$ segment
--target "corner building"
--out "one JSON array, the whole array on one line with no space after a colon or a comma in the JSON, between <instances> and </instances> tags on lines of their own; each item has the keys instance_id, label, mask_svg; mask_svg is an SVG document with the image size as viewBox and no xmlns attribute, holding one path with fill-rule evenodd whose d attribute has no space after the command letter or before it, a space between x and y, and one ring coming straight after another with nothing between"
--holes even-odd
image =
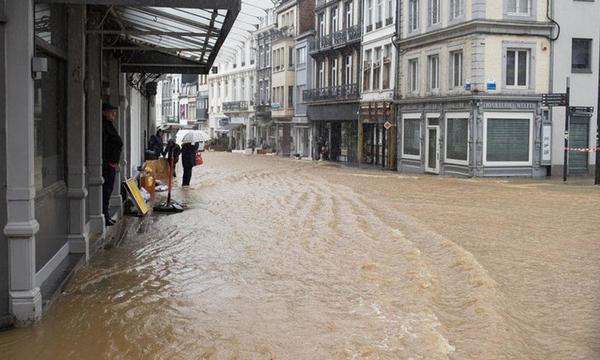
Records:
<instances>
[{"instance_id":1,"label":"corner building","mask_svg":"<svg viewBox=\"0 0 600 360\"><path fill-rule=\"evenodd\" d=\"M403 96L397 101L398 149L398 170L402 172L424 172L438 174L476 176L545 176L548 170L541 162L541 128L549 113L540 106L541 95L549 90L550 49L553 26L547 16L547 0L401 0L401 18L397 43L401 53L398 70L400 75L399 90Z\"/></svg>"}]
</instances>

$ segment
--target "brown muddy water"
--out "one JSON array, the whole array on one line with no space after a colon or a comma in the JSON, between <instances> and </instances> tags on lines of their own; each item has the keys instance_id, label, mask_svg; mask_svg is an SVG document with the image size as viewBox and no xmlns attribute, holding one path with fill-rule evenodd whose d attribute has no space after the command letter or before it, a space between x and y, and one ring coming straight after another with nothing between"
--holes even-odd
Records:
<instances>
[{"instance_id":1,"label":"brown muddy water","mask_svg":"<svg viewBox=\"0 0 600 360\"><path fill-rule=\"evenodd\" d=\"M600 190L588 185L564 185L557 182L453 179L344 168L323 163L295 161L265 156L246 157L236 154L208 153L204 167L196 169L191 189L177 191L176 196L191 208L179 215L149 217L116 248L100 252L75 278L36 327L0 332L0 358L7 359L600 359Z\"/></svg>"}]
</instances>

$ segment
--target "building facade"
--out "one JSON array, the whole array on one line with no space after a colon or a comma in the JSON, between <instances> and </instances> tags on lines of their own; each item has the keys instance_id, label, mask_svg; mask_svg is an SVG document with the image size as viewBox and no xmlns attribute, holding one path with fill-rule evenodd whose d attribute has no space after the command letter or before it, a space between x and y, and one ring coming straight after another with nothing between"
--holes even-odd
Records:
<instances>
[{"instance_id":1,"label":"building facade","mask_svg":"<svg viewBox=\"0 0 600 360\"><path fill-rule=\"evenodd\" d=\"M246 39L240 40L240 44L232 56L225 58L216 65L216 72L208 75L209 101L209 117L211 134L228 134L229 142L229 149L233 151L244 151L250 146L250 142L255 140L256 133L254 105L256 82L256 54L254 50L254 39L249 35Z\"/></svg>"},{"instance_id":2,"label":"building facade","mask_svg":"<svg viewBox=\"0 0 600 360\"><path fill-rule=\"evenodd\" d=\"M393 39L396 33L396 0L364 0L362 51L363 67L362 65L361 98L358 131L358 159L360 164L371 165L386 169L396 169L396 159L397 137L394 112L395 82L397 63L397 54Z\"/></svg>"},{"instance_id":3,"label":"building facade","mask_svg":"<svg viewBox=\"0 0 600 360\"><path fill-rule=\"evenodd\" d=\"M398 102L398 170L405 171L474 176L546 176L546 168L542 165L541 132L545 114L540 107L540 95L549 90L550 44L553 25L547 17L547 0L488 1L468 0L443 1L439 0L402 0L401 5L402 18L398 43L402 53L399 64L401 98Z\"/></svg>"},{"instance_id":4,"label":"building facade","mask_svg":"<svg viewBox=\"0 0 600 360\"><path fill-rule=\"evenodd\" d=\"M295 62L294 38L298 34L299 12L298 0L283 0L279 4L275 9L276 24L271 39L272 55L271 114L276 126L276 147L278 155L289 156L291 152L291 125L294 114Z\"/></svg>"},{"instance_id":5,"label":"building facade","mask_svg":"<svg viewBox=\"0 0 600 360\"><path fill-rule=\"evenodd\" d=\"M314 139L312 122L309 119L307 113L307 106L304 102L303 95L305 90L312 86L313 74L312 60L308 55L308 46L314 39L314 29L298 35L295 40L295 81L296 87L294 93L294 116L292 122L291 136L292 140L291 148L291 152L293 156L304 159L314 159L314 148L313 143Z\"/></svg>"},{"instance_id":6,"label":"building facade","mask_svg":"<svg viewBox=\"0 0 600 360\"><path fill-rule=\"evenodd\" d=\"M360 94L359 89L360 75L362 20L361 1L328 1L322 0L316 2L314 13L315 39L310 42L308 51L313 61L313 80L310 88L303 92L303 98L307 106L308 117L314 124L316 153L320 159L352 163L358 163L358 121Z\"/></svg>"},{"instance_id":7,"label":"building facade","mask_svg":"<svg viewBox=\"0 0 600 360\"><path fill-rule=\"evenodd\" d=\"M569 148L590 149L596 146L598 106L598 95L600 60L599 56L600 42L600 3L596 1L572 1L553 1L552 13L554 18L561 26L560 36L553 43L552 49L551 92L563 94L566 90L566 78L570 77L571 106L586 107L594 107L594 112L576 112L571 118L569 126ZM565 107L554 107L550 109L550 121L544 124L544 145L552 144L546 147L543 160L545 164L551 165L551 175L563 175L564 155ZM568 151L568 175L591 175L594 171L595 153L588 150Z\"/></svg>"},{"instance_id":8,"label":"building facade","mask_svg":"<svg viewBox=\"0 0 600 360\"><path fill-rule=\"evenodd\" d=\"M253 34L255 40L257 55L257 93L255 101L255 106L256 120L255 124L257 137L256 138L257 146L262 149L275 149L276 143L276 127L271 115L271 90L272 78L271 59L272 53L271 42L275 27L274 20L274 9L268 9L264 17L262 17L257 30Z\"/></svg>"}]
</instances>

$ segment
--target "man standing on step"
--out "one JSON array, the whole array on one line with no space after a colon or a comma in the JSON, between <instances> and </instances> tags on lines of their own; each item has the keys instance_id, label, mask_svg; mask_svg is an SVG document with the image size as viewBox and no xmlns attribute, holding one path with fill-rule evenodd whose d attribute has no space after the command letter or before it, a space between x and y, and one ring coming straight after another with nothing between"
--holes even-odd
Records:
<instances>
[{"instance_id":1,"label":"man standing on step","mask_svg":"<svg viewBox=\"0 0 600 360\"><path fill-rule=\"evenodd\" d=\"M103 155L102 174L104 179L103 188L103 212L106 226L112 226L116 222L110 217L109 210L109 203L111 195L113 191L116 175L119 169L119 164L123 143L114 125L116 118L116 112L117 108L109 104L103 104L102 110L103 124Z\"/></svg>"}]
</instances>

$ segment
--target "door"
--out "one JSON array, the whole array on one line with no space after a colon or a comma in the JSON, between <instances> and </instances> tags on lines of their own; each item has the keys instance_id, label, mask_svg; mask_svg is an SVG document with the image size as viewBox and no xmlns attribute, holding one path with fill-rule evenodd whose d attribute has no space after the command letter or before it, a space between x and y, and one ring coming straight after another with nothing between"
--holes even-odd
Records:
<instances>
[{"instance_id":1,"label":"door","mask_svg":"<svg viewBox=\"0 0 600 360\"><path fill-rule=\"evenodd\" d=\"M586 116L572 116L569 132L569 148L588 148L589 144L589 131L590 117ZM589 152L580 152L570 151L569 153L568 168L569 175L585 175L589 174Z\"/></svg>"},{"instance_id":2,"label":"door","mask_svg":"<svg viewBox=\"0 0 600 360\"><path fill-rule=\"evenodd\" d=\"M439 174L440 166L440 137L439 139L440 133L439 126L427 126L426 141L426 158L425 171L431 173Z\"/></svg>"}]
</instances>

